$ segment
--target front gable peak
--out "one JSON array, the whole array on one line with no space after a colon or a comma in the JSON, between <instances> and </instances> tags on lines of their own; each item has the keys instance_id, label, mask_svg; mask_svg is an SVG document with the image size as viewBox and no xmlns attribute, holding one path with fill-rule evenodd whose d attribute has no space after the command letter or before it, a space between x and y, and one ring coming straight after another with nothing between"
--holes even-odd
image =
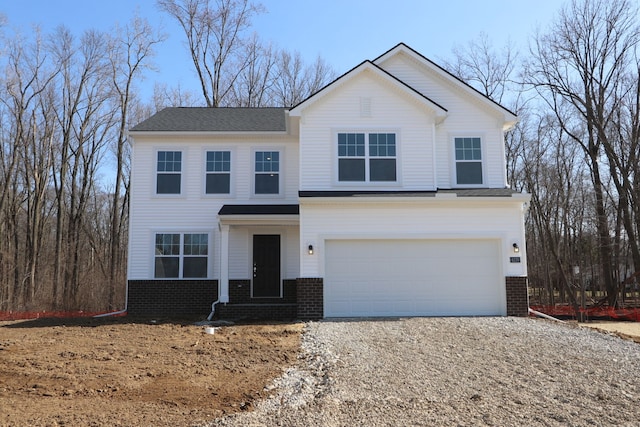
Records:
<instances>
[{"instance_id":1,"label":"front gable peak","mask_svg":"<svg viewBox=\"0 0 640 427\"><path fill-rule=\"evenodd\" d=\"M438 121L442 121L446 117L448 112L446 108L392 74L377 65L373 61L365 60L357 66L342 75L319 91L315 93L295 106L289 111L289 115L293 117L301 115L303 111L328 95L336 91L346 83L357 78L365 73L372 73L379 78L393 85L408 96L423 104L428 108L434 111Z\"/></svg>"},{"instance_id":2,"label":"front gable peak","mask_svg":"<svg viewBox=\"0 0 640 427\"><path fill-rule=\"evenodd\" d=\"M394 58L405 55L421 65L430 72L439 76L450 83L453 86L457 87L489 108L495 110L504 118L505 124L505 128L511 127L517 120L516 114L479 91L453 74L420 53L403 43L400 43L395 46L372 61L376 65L385 70L385 64Z\"/></svg>"}]
</instances>

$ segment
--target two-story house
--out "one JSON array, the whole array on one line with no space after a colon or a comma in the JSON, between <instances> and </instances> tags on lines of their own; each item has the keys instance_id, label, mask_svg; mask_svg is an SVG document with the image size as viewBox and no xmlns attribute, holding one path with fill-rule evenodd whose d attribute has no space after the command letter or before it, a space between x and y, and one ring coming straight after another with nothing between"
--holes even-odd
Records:
<instances>
[{"instance_id":1,"label":"two-story house","mask_svg":"<svg viewBox=\"0 0 640 427\"><path fill-rule=\"evenodd\" d=\"M508 189L503 133L516 123L516 116L402 43L372 61L365 61L293 108L166 108L130 130L133 143L128 278L128 312L158 315L210 314L212 302L222 317L305 318L374 316L522 315L528 314L524 215L529 196Z\"/></svg>"}]
</instances>

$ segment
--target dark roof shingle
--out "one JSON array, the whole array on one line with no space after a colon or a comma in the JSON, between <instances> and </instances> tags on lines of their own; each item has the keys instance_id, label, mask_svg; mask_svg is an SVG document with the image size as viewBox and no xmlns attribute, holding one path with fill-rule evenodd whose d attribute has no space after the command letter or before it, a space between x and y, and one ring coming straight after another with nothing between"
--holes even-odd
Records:
<instances>
[{"instance_id":1,"label":"dark roof shingle","mask_svg":"<svg viewBox=\"0 0 640 427\"><path fill-rule=\"evenodd\" d=\"M223 205L221 209L219 210L218 215L299 215L299 205L295 204L296 205Z\"/></svg>"},{"instance_id":2,"label":"dark roof shingle","mask_svg":"<svg viewBox=\"0 0 640 427\"><path fill-rule=\"evenodd\" d=\"M285 108L217 108L195 107L169 107L158 112L146 120L133 127L131 131L137 132L146 131L161 132L166 131L183 132L286 132Z\"/></svg>"}]
</instances>

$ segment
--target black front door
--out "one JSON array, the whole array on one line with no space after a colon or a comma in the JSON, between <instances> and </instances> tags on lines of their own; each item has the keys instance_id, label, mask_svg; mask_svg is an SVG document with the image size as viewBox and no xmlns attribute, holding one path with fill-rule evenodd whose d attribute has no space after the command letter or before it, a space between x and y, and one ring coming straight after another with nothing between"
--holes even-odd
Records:
<instances>
[{"instance_id":1,"label":"black front door","mask_svg":"<svg viewBox=\"0 0 640 427\"><path fill-rule=\"evenodd\" d=\"M280 276L280 235L253 235L253 297L281 297Z\"/></svg>"}]
</instances>

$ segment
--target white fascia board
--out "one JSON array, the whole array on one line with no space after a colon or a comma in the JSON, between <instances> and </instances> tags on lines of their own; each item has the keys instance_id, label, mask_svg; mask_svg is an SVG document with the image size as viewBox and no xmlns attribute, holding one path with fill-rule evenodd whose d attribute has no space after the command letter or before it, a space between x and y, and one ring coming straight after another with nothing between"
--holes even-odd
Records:
<instances>
[{"instance_id":1,"label":"white fascia board","mask_svg":"<svg viewBox=\"0 0 640 427\"><path fill-rule=\"evenodd\" d=\"M318 92L288 111L291 117L301 117L302 111L329 94L339 89L344 83L366 71L370 71L379 77L396 86L405 93L416 100L422 103L434 112L440 124L448 115L448 111L444 108L422 94L386 71L369 61L365 61L322 89Z\"/></svg>"},{"instance_id":2,"label":"white fascia board","mask_svg":"<svg viewBox=\"0 0 640 427\"><path fill-rule=\"evenodd\" d=\"M338 205L343 204L377 204L381 205L408 204L437 204L478 205L488 204L490 205L503 204L526 203L530 201L530 195L517 193L511 196L485 196L477 197L469 196L459 197L455 195L444 195L421 197L391 196L387 197L383 196L329 197L307 197L299 198L299 205L319 205L334 204Z\"/></svg>"},{"instance_id":3,"label":"white fascia board","mask_svg":"<svg viewBox=\"0 0 640 427\"><path fill-rule=\"evenodd\" d=\"M219 217L219 223L223 225L249 225L253 226L268 225L272 226L295 225L299 225L299 215L267 215L269 216L261 215L224 215Z\"/></svg>"},{"instance_id":4,"label":"white fascia board","mask_svg":"<svg viewBox=\"0 0 640 427\"><path fill-rule=\"evenodd\" d=\"M374 60L373 63L378 65L401 52L406 54L446 80L459 87L470 95L481 100L495 109L500 111L504 117L504 130L508 130L517 123L517 116L503 106L487 97L443 68L439 65L402 43Z\"/></svg>"},{"instance_id":5,"label":"white fascia board","mask_svg":"<svg viewBox=\"0 0 640 427\"><path fill-rule=\"evenodd\" d=\"M210 136L256 136L277 136L288 135L289 131L212 131L129 131L129 135L135 138L142 136L154 137L163 136L178 136L187 137Z\"/></svg>"}]
</instances>

